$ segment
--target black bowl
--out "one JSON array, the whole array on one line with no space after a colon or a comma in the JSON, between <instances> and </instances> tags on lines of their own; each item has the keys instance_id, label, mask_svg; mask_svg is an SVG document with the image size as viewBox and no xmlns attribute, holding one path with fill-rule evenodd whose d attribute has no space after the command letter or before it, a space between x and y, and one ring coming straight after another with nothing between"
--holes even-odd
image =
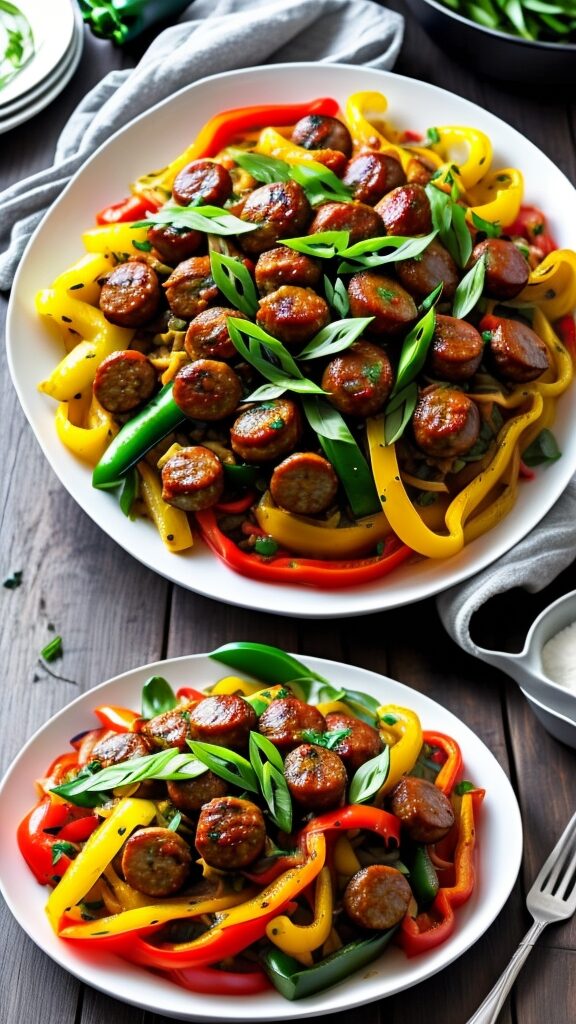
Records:
<instances>
[{"instance_id":1,"label":"black bowl","mask_svg":"<svg viewBox=\"0 0 576 1024\"><path fill-rule=\"evenodd\" d=\"M540 85L545 89L547 85L576 83L576 44L562 43L536 42L481 26L454 12L435 0L406 0L407 5L437 45L471 69L488 77L504 81Z\"/></svg>"}]
</instances>

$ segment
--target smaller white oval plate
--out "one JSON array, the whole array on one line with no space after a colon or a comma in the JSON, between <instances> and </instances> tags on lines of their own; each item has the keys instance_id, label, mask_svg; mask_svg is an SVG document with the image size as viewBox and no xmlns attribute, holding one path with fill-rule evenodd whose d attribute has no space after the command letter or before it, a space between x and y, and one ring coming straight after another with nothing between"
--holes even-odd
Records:
<instances>
[{"instance_id":1,"label":"smaller white oval plate","mask_svg":"<svg viewBox=\"0 0 576 1024\"><path fill-rule=\"evenodd\" d=\"M163 675L175 689L184 685L202 689L227 673L223 665L202 654L152 663L111 679L78 698L45 724L26 744L0 785L0 799L5 827L0 852L0 888L12 913L36 945L78 979L112 997L155 1013L186 1020L271 1021L331 1013L365 1004L407 989L442 970L478 940L500 912L516 880L522 853L522 828L518 804L508 779L491 752L462 721L431 699L390 678L339 663L315 658L301 658L308 666L339 685L371 693L383 702L414 708L424 727L451 734L462 747L466 778L487 789L478 828L477 883L470 901L458 910L455 934L444 944L426 954L408 960L400 949L391 946L379 960L318 996L290 1003L274 990L243 999L194 994L106 953L88 955L54 936L44 911L48 890L37 883L20 854L15 836L18 824L35 802L34 779L42 776L52 759L69 748L70 737L99 723L90 712L102 702L139 709L143 682L151 675Z\"/></svg>"}]
</instances>

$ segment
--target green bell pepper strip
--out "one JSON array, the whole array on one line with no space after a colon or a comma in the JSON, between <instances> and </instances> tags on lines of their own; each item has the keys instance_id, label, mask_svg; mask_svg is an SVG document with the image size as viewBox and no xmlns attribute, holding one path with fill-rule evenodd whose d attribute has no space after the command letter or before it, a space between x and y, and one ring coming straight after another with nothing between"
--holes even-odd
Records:
<instances>
[{"instance_id":1,"label":"green bell pepper strip","mask_svg":"<svg viewBox=\"0 0 576 1024\"><path fill-rule=\"evenodd\" d=\"M262 964L271 982L284 997L290 1000L305 998L347 979L351 973L355 972L374 960L385 948L396 931L396 927L376 936L351 942L311 967L304 967L295 959L275 947L266 951L262 959Z\"/></svg>"},{"instance_id":2,"label":"green bell pepper strip","mask_svg":"<svg viewBox=\"0 0 576 1024\"><path fill-rule=\"evenodd\" d=\"M138 413L126 423L112 441L93 471L92 484L97 489L113 489L119 486L129 469L133 466L152 448L186 419L185 415L175 402L172 393L172 382L170 382Z\"/></svg>"},{"instance_id":3,"label":"green bell pepper strip","mask_svg":"<svg viewBox=\"0 0 576 1024\"><path fill-rule=\"evenodd\" d=\"M269 684L275 683L286 684L301 678L312 678L322 683L329 683L325 678L314 672L289 654L273 646L252 642L238 642L226 643L210 653L209 657L241 672L245 672L259 680Z\"/></svg>"},{"instance_id":4,"label":"green bell pepper strip","mask_svg":"<svg viewBox=\"0 0 576 1024\"><path fill-rule=\"evenodd\" d=\"M418 845L415 850L410 867L409 879L412 890L419 907L428 905L434 901L439 889L439 882L436 870L431 860L428 849L425 845Z\"/></svg>"}]
</instances>

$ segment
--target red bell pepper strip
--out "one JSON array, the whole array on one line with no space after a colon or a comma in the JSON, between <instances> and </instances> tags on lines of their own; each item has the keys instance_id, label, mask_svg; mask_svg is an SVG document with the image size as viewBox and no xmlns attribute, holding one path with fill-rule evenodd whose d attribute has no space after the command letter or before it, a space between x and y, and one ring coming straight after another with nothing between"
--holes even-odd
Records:
<instances>
[{"instance_id":1,"label":"red bell pepper strip","mask_svg":"<svg viewBox=\"0 0 576 1024\"><path fill-rule=\"evenodd\" d=\"M135 724L142 721L141 716L132 710L123 707L108 705L102 705L94 709L94 713L105 728L121 733L137 731Z\"/></svg>"},{"instance_id":2,"label":"red bell pepper strip","mask_svg":"<svg viewBox=\"0 0 576 1024\"><path fill-rule=\"evenodd\" d=\"M384 577L408 558L413 551L394 537L387 540L382 554L367 558L343 561L302 558L298 556L267 557L242 550L220 530L214 511L209 509L194 514L204 541L219 558L233 570L245 576L265 582L276 582L334 589L367 583Z\"/></svg>"},{"instance_id":3,"label":"red bell pepper strip","mask_svg":"<svg viewBox=\"0 0 576 1024\"><path fill-rule=\"evenodd\" d=\"M463 763L460 747L453 738L443 733L432 731L423 731L423 742L432 747L440 748L444 755L443 763L434 784L443 791L446 795L450 795L462 771Z\"/></svg>"},{"instance_id":4,"label":"red bell pepper strip","mask_svg":"<svg viewBox=\"0 0 576 1024\"><path fill-rule=\"evenodd\" d=\"M400 842L400 820L394 815L384 810L365 804L350 804L312 819L304 828L300 834L300 838L312 833L341 830L365 829L376 833L388 843L394 841L398 847Z\"/></svg>"},{"instance_id":5,"label":"red bell pepper strip","mask_svg":"<svg viewBox=\"0 0 576 1024\"><path fill-rule=\"evenodd\" d=\"M560 338L572 357L573 362L576 362L576 323L573 315L569 314L556 321L555 328Z\"/></svg>"},{"instance_id":6,"label":"red bell pepper strip","mask_svg":"<svg viewBox=\"0 0 576 1024\"><path fill-rule=\"evenodd\" d=\"M295 124L301 118L310 114L333 116L338 112L339 106L336 100L327 96L312 101L296 104L264 105L235 108L219 113L208 121L198 133L193 147L195 159L215 156L235 139L244 133L270 126L289 126Z\"/></svg>"},{"instance_id":7,"label":"red bell pepper strip","mask_svg":"<svg viewBox=\"0 0 576 1024\"><path fill-rule=\"evenodd\" d=\"M202 700L206 698L206 694L198 690L191 687L181 687L176 692L176 697L179 699L189 701L196 700Z\"/></svg>"},{"instance_id":8,"label":"red bell pepper strip","mask_svg":"<svg viewBox=\"0 0 576 1024\"><path fill-rule=\"evenodd\" d=\"M37 880L44 885L53 885L58 882L72 861L66 854L62 853L54 864L53 850L54 844L60 840L72 842L84 840L95 829L99 822L97 816L87 809L72 807L65 803L56 802L48 795L40 800L21 822L17 831L17 840L20 851Z\"/></svg>"},{"instance_id":9,"label":"red bell pepper strip","mask_svg":"<svg viewBox=\"0 0 576 1024\"><path fill-rule=\"evenodd\" d=\"M518 216L514 222L506 228L506 234L513 236L518 235L523 237L532 245L539 249L543 256L557 249L558 245L550 233L547 220L543 212L535 206L522 205L520 209Z\"/></svg>"},{"instance_id":10,"label":"red bell pepper strip","mask_svg":"<svg viewBox=\"0 0 576 1024\"><path fill-rule=\"evenodd\" d=\"M256 496L254 491L250 491L245 494L233 500L218 502L214 507L217 512L228 514L240 514L247 511L255 502Z\"/></svg>"},{"instance_id":11,"label":"red bell pepper strip","mask_svg":"<svg viewBox=\"0 0 576 1024\"><path fill-rule=\"evenodd\" d=\"M166 977L193 992L218 995L239 996L253 995L270 989L271 985L266 975L262 970L258 969L247 972L231 971L209 967L191 967L166 971Z\"/></svg>"},{"instance_id":12,"label":"red bell pepper strip","mask_svg":"<svg viewBox=\"0 0 576 1024\"><path fill-rule=\"evenodd\" d=\"M103 225L136 221L145 218L147 212L158 210L159 204L140 196L131 196L105 207L96 214L96 221L99 225Z\"/></svg>"},{"instance_id":13,"label":"red bell pepper strip","mask_svg":"<svg viewBox=\"0 0 576 1024\"><path fill-rule=\"evenodd\" d=\"M76 818L64 825L57 835L57 840L62 840L79 843L86 841L102 820L95 814L89 813L82 817Z\"/></svg>"}]
</instances>

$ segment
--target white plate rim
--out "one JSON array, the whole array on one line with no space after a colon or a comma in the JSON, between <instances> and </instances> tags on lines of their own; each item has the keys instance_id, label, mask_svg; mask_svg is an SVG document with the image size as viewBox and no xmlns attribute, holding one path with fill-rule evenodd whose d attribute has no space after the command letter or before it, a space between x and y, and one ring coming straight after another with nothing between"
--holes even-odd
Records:
<instances>
[{"instance_id":1,"label":"white plate rim","mask_svg":"<svg viewBox=\"0 0 576 1024\"><path fill-rule=\"evenodd\" d=\"M487 747L463 721L431 698L385 675L326 659L298 655L307 666L334 681L373 693L385 702L412 707L419 714L424 728L451 733L463 749L466 777L488 787L478 831L477 885L469 902L458 910L456 931L451 939L426 955L426 959L405 957L399 949L390 947L383 956L356 978L306 1000L289 1002L273 991L243 1001L237 998L226 1005L226 1020L243 1021L294 1019L351 1009L412 987L444 969L477 941L500 913L516 881L522 857L522 825L518 803L508 777ZM72 947L64 947L52 933L43 911L47 891L36 883L19 854L14 826L0 846L0 891L16 920L40 949L77 978L108 995L135 1006L183 1020L213 1020L222 1019L222 997L194 995L108 954L86 958ZM90 709L106 699L114 704L131 703L136 707L142 684L151 675L164 675L175 689L181 685L206 686L226 674L226 667L202 653L150 663L115 676L73 700L41 727L25 745L0 783L3 814L15 825L34 803L33 778L40 776L52 759L65 749L69 737L91 725ZM486 872L496 863L499 872ZM357 983L358 992L348 991Z\"/></svg>"},{"instance_id":2,"label":"white plate rim","mask_svg":"<svg viewBox=\"0 0 576 1024\"><path fill-rule=\"evenodd\" d=\"M34 383L18 367L18 338L39 330L37 320L30 316L30 299L20 294L36 260L35 252L53 223L62 215L63 204L70 205L86 174L94 180L96 170L116 149L129 155L128 139L142 136L150 118L157 128L170 117L170 106L188 102L196 93L234 87L234 104L243 103L242 88L254 90L255 84L278 76L300 94L303 81L310 82L306 96L327 94L322 88L323 81L339 81L339 99L357 89L377 89L391 96L390 113L393 120L398 101L414 93L424 104L430 97L440 109L459 110L480 127L490 127L500 146L506 139L508 151L513 144L535 161L539 171L552 175L555 186L549 198L549 209L561 194L565 207L552 212L552 226L562 240L567 230L566 203L576 211L576 191L565 175L535 145L495 115L443 89L393 73L349 65L296 63L243 69L210 76L184 88L137 117L110 138L85 163L52 206L30 240L16 274L9 305L6 330L9 368L21 405L54 472L83 510L118 544L159 575L197 593L238 606L268 612L272 603L276 614L312 618L360 615L412 603L454 586L490 565L533 529L564 491L576 466L576 434L568 429L570 394L559 401L557 423L564 437L564 457L544 470L537 470L538 501L520 501L502 522L451 559L439 563L429 559L404 565L382 581L329 592L290 584L270 584L243 578L219 562L199 541L191 552L174 555L165 550L153 526L143 520L128 525L111 493L94 491L89 484L89 471L83 474L73 456L55 443L45 413L40 411ZM426 125L417 120L424 115L411 112L411 124L425 131ZM130 176L127 169L123 187L125 195ZM37 287L47 287L48 281L37 281ZM526 200L532 202L539 196L527 195ZM77 257L83 251L78 241ZM117 197L108 193L108 202Z\"/></svg>"},{"instance_id":3,"label":"white plate rim","mask_svg":"<svg viewBox=\"0 0 576 1024\"><path fill-rule=\"evenodd\" d=\"M43 83L45 79L61 61L72 44L73 36L78 24L76 4L73 0L50 0L50 4L39 4L37 0L20 0L19 8L28 21L35 37L39 31L42 36L40 45L29 62L8 84L0 93L0 116L5 106Z\"/></svg>"}]
</instances>

